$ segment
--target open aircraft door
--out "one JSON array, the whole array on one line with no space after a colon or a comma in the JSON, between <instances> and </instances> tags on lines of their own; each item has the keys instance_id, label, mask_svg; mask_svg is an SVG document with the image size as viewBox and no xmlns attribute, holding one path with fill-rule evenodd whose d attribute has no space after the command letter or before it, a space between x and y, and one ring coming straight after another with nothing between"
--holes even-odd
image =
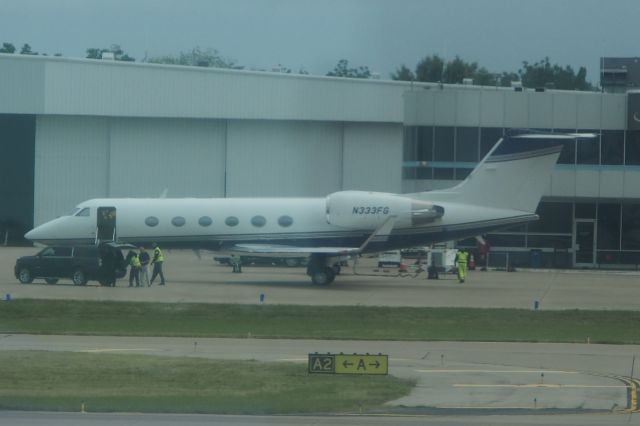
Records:
<instances>
[{"instance_id":1,"label":"open aircraft door","mask_svg":"<svg viewBox=\"0 0 640 426\"><path fill-rule=\"evenodd\" d=\"M116 241L116 207L98 207L97 212L97 229L96 236L97 242L108 241Z\"/></svg>"}]
</instances>

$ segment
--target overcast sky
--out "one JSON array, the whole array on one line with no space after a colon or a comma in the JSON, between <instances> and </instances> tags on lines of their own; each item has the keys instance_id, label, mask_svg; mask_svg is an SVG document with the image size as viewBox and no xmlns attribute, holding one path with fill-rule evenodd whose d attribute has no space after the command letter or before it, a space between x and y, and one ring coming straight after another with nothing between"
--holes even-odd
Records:
<instances>
[{"instance_id":1,"label":"overcast sky","mask_svg":"<svg viewBox=\"0 0 640 426\"><path fill-rule=\"evenodd\" d=\"M176 53L196 47L217 49L221 54L247 67L269 69L279 64L296 71L302 68L313 74L327 74L341 58L348 59L351 66L366 66L386 79L402 63L414 69L419 59L434 53L449 59L457 55L468 61L475 61L493 72L518 70L524 60L533 62L548 56L552 63L587 67L589 81L598 83L599 56L639 56L640 0L0 0L0 42L11 42L18 48L28 42L34 51L51 54L58 52L69 57L83 57L88 47L107 47L115 43L136 59Z\"/></svg>"}]
</instances>

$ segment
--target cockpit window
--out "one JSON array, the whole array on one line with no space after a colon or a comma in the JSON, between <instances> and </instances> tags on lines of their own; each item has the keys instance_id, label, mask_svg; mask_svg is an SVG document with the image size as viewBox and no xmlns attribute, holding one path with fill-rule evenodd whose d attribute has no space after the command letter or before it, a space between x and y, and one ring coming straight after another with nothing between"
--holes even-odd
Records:
<instances>
[{"instance_id":1,"label":"cockpit window","mask_svg":"<svg viewBox=\"0 0 640 426\"><path fill-rule=\"evenodd\" d=\"M69 216L73 216L81 210L79 207L75 207L68 215Z\"/></svg>"},{"instance_id":2,"label":"cockpit window","mask_svg":"<svg viewBox=\"0 0 640 426\"><path fill-rule=\"evenodd\" d=\"M75 216L81 216L88 217L90 214L90 208L87 207L82 209L77 213L76 212Z\"/></svg>"}]
</instances>

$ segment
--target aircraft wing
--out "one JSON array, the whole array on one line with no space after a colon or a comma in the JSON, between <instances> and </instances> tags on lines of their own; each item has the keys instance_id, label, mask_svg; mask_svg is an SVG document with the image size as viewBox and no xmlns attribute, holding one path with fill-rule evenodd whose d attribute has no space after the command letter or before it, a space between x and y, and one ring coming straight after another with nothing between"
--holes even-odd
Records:
<instances>
[{"instance_id":1,"label":"aircraft wing","mask_svg":"<svg viewBox=\"0 0 640 426\"><path fill-rule=\"evenodd\" d=\"M373 231L360 247L302 247L282 245L266 244L237 244L226 250L231 253L238 254L250 254L258 256L269 256L294 257L303 255L318 254L338 256L343 256L361 253L368 244L372 241L386 241L392 230L395 223L396 215L390 215L380 226Z\"/></svg>"},{"instance_id":2,"label":"aircraft wing","mask_svg":"<svg viewBox=\"0 0 640 426\"><path fill-rule=\"evenodd\" d=\"M268 256L291 257L297 257L309 255L313 253L339 256L343 256L360 253L361 249L358 247L300 247L283 245L267 244L238 244L228 248L225 252L241 255Z\"/></svg>"}]
</instances>

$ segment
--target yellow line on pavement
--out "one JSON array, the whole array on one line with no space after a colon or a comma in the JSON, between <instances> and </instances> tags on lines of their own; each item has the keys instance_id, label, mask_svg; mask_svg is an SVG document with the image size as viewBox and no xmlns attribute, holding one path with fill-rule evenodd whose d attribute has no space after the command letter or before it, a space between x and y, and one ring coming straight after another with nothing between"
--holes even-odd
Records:
<instances>
[{"instance_id":1,"label":"yellow line on pavement","mask_svg":"<svg viewBox=\"0 0 640 426\"><path fill-rule=\"evenodd\" d=\"M537 384L453 384L453 387L486 388L628 388L631 386L623 385L590 385L568 384L541 384L535 383Z\"/></svg>"},{"instance_id":2,"label":"yellow line on pavement","mask_svg":"<svg viewBox=\"0 0 640 426\"><path fill-rule=\"evenodd\" d=\"M556 374L579 374L578 372L572 371L550 370L484 370L462 369L418 369L417 372L426 373L485 373L489 374L502 373L517 373L538 374L543 373L547 374L551 373Z\"/></svg>"}]
</instances>

